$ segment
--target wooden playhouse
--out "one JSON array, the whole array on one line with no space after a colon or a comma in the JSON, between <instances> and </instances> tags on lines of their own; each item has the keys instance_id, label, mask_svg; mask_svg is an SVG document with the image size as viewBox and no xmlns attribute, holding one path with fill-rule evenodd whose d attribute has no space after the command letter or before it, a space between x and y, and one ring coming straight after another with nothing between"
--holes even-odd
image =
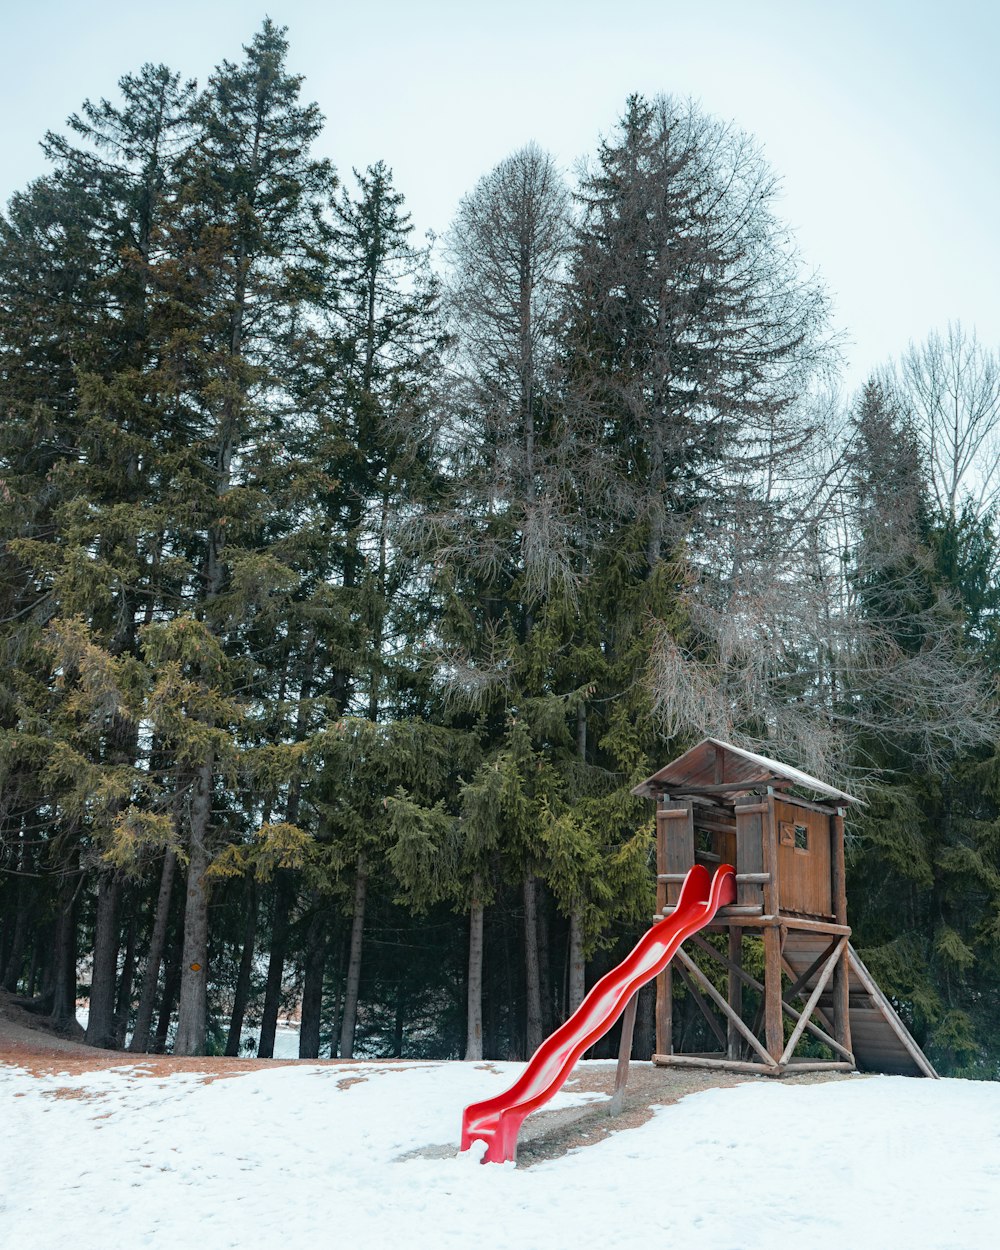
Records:
<instances>
[{"instance_id":1,"label":"wooden playhouse","mask_svg":"<svg viewBox=\"0 0 1000 1250\"><path fill-rule=\"evenodd\" d=\"M656 981L656 1064L710 1066L774 1076L807 1070L858 1070L935 1077L935 1071L850 944L844 869L844 816L853 796L794 768L709 737L639 785L633 793L656 799L657 920L670 913L690 865L729 863L736 868L737 902L719 911L709 929L689 940L703 958L717 965L724 994L683 947ZM716 1048L711 1052L683 1053L674 1023L674 987L682 981L701 1013ZM757 976L746 968L744 934L761 939L764 969L755 959ZM622 1049L630 1048L634 1001L626 1015ZM797 1054L807 1036L819 1044L808 1057ZM711 932L728 935L725 943L705 939Z\"/></svg>"}]
</instances>

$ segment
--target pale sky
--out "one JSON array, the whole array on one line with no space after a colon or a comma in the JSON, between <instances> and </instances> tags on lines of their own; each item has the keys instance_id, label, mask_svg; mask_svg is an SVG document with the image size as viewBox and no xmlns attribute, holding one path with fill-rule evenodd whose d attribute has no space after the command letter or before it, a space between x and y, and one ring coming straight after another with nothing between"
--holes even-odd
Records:
<instances>
[{"instance_id":1,"label":"pale sky","mask_svg":"<svg viewBox=\"0 0 1000 1250\"><path fill-rule=\"evenodd\" d=\"M837 326L848 336L846 384L858 385L869 371L952 318L976 327L984 344L1000 348L1000 229L1000 73L1000 5L991 0L711 0L510 0L488 7L471 0L384 0L379 4L313 0L151 0L145 4L122 0L0 0L0 201L47 169L37 141L89 97L114 96L117 78L148 61L163 62L200 82L221 58L236 60L266 14L290 29L289 69L306 75L305 96L318 102L328 121L319 149L345 174L383 158L391 167L419 232L446 230L460 196L499 160L531 139L552 152L568 172L614 125L630 92L667 92L696 98L704 109L754 134L783 183L779 210L794 230L807 266L819 270L833 299Z\"/></svg>"}]
</instances>

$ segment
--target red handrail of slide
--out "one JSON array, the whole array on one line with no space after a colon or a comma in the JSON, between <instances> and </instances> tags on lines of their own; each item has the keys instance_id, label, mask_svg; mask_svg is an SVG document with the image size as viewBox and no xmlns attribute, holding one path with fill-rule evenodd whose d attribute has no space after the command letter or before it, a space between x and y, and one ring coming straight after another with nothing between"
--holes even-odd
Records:
<instances>
[{"instance_id":1,"label":"red handrail of slide","mask_svg":"<svg viewBox=\"0 0 1000 1250\"><path fill-rule=\"evenodd\" d=\"M461 1149L466 1151L475 1140L487 1143L482 1162L514 1161L518 1134L525 1117L557 1093L581 1055L613 1026L634 993L665 968L685 939L710 923L719 907L736 902L735 870L729 865L720 865L711 879L705 866L695 865L686 875L675 910L645 933L627 957L593 986L577 1010L541 1044L513 1085L501 1094L469 1105L463 1113Z\"/></svg>"}]
</instances>

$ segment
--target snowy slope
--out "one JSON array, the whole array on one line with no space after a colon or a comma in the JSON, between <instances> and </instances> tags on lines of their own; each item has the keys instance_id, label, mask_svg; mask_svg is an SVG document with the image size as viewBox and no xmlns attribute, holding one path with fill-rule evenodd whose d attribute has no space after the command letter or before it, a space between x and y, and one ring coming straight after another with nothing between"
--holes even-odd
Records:
<instances>
[{"instance_id":1,"label":"snowy slope","mask_svg":"<svg viewBox=\"0 0 1000 1250\"><path fill-rule=\"evenodd\" d=\"M503 1089L519 1065L425 1064L271 1068L209 1083L189 1072L160 1079L135 1068L37 1078L13 1068L0 1068L0 1246L21 1250L175 1247L214 1250L272 1245L390 1250L596 1249L781 1250L795 1246L885 1250L990 1250L1000 1244L1000 1084L877 1078L794 1087L763 1081L696 1094L658 1112L647 1125L530 1169L479 1165L469 1157L399 1159L410 1150L456 1142L463 1105ZM561 1106L581 1098L561 1095Z\"/></svg>"}]
</instances>

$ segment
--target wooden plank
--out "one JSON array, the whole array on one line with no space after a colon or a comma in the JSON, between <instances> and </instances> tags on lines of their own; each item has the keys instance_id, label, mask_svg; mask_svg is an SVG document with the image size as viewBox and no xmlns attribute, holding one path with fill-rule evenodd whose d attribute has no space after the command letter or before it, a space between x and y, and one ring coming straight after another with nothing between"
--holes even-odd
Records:
<instances>
[{"instance_id":1,"label":"wooden plank","mask_svg":"<svg viewBox=\"0 0 1000 1250\"><path fill-rule=\"evenodd\" d=\"M729 917L737 918L746 917L762 917L762 910L760 906L746 906L732 905L718 909L713 922L722 921ZM662 914L654 915L653 919L654 923L671 914L675 910L676 904L668 904L663 910Z\"/></svg>"},{"instance_id":2,"label":"wooden plank","mask_svg":"<svg viewBox=\"0 0 1000 1250\"><path fill-rule=\"evenodd\" d=\"M843 814L839 809L832 821L832 862L831 866L833 902L836 922L843 925L847 924L846 880L845 855L845 831Z\"/></svg>"},{"instance_id":3,"label":"wooden plank","mask_svg":"<svg viewBox=\"0 0 1000 1250\"><path fill-rule=\"evenodd\" d=\"M783 1069L783 1075L791 1076L807 1072L824 1071L855 1072L856 1064L852 1061L802 1060L794 1059Z\"/></svg>"},{"instance_id":4,"label":"wooden plank","mask_svg":"<svg viewBox=\"0 0 1000 1250\"><path fill-rule=\"evenodd\" d=\"M877 985L853 948L848 946L850 968L869 994L888 1025L920 1072L930 1078L937 1079L937 1074L883 993Z\"/></svg>"},{"instance_id":5,"label":"wooden plank","mask_svg":"<svg viewBox=\"0 0 1000 1250\"><path fill-rule=\"evenodd\" d=\"M830 955L823 967L816 984L803 1010L801 1018L795 1026L779 1062L786 1064L794 1053L807 1021L812 1014L823 990L833 973L835 965L840 958L848 939L842 937L838 943L834 953Z\"/></svg>"},{"instance_id":6,"label":"wooden plank","mask_svg":"<svg viewBox=\"0 0 1000 1250\"><path fill-rule=\"evenodd\" d=\"M614 1090L609 1109L609 1116L615 1117L621 1114L624 1105L638 1001L638 990L629 1000L624 1012L618 1061Z\"/></svg>"},{"instance_id":7,"label":"wooden plank","mask_svg":"<svg viewBox=\"0 0 1000 1250\"><path fill-rule=\"evenodd\" d=\"M765 784L761 781L746 780L731 782L702 784L686 783L674 785L671 790L675 794L692 795L724 795L734 793L746 792L761 788Z\"/></svg>"},{"instance_id":8,"label":"wooden plank","mask_svg":"<svg viewBox=\"0 0 1000 1250\"><path fill-rule=\"evenodd\" d=\"M775 814L775 800L773 795L769 795L767 801L767 811L762 815L763 851L763 871L769 874L770 879L763 887L763 900L765 912L777 915L781 909L781 896L779 875L779 861L777 841L777 830Z\"/></svg>"},{"instance_id":9,"label":"wooden plank","mask_svg":"<svg viewBox=\"0 0 1000 1250\"><path fill-rule=\"evenodd\" d=\"M750 1061L736 1061L721 1057L655 1054L652 1061L658 1066L668 1066L719 1069L741 1074L771 1076L781 1076L781 1071L777 1065L767 1065Z\"/></svg>"},{"instance_id":10,"label":"wooden plank","mask_svg":"<svg viewBox=\"0 0 1000 1250\"><path fill-rule=\"evenodd\" d=\"M766 883L769 875L765 873L736 873L735 878L737 884L745 883L760 884ZM663 873L657 875L657 882L670 883L682 883L686 877L688 873ZM706 852L698 852L699 855L706 855Z\"/></svg>"},{"instance_id":11,"label":"wooden plank","mask_svg":"<svg viewBox=\"0 0 1000 1250\"><path fill-rule=\"evenodd\" d=\"M691 803L665 802L657 814L659 843L661 828L663 840L663 862L656 867L658 874L671 875L687 873L695 862L693 816ZM670 882L666 887L666 905L677 904L680 892L680 884Z\"/></svg>"},{"instance_id":12,"label":"wooden plank","mask_svg":"<svg viewBox=\"0 0 1000 1250\"><path fill-rule=\"evenodd\" d=\"M759 803L737 800L735 807L736 826L737 866L742 877L751 879L737 881L737 906L763 906L764 898L762 887L764 882L751 880L757 876L763 876L765 869L763 856L762 809Z\"/></svg>"},{"instance_id":13,"label":"wooden plank","mask_svg":"<svg viewBox=\"0 0 1000 1250\"><path fill-rule=\"evenodd\" d=\"M831 846L833 813L829 810L814 811L788 802L785 797L772 797L778 870L780 877L780 905L782 910L822 919L836 920L832 899L831 866L832 853ZM791 833L792 826L806 830L806 845L804 849L799 847ZM789 840L778 837L778 829L788 827Z\"/></svg>"},{"instance_id":14,"label":"wooden plank","mask_svg":"<svg viewBox=\"0 0 1000 1250\"><path fill-rule=\"evenodd\" d=\"M836 807L832 799L829 805L803 799L796 795L782 793L778 796L781 801L813 812L822 813L829 816L843 809Z\"/></svg>"},{"instance_id":15,"label":"wooden plank","mask_svg":"<svg viewBox=\"0 0 1000 1250\"><path fill-rule=\"evenodd\" d=\"M796 916L784 916L782 922L789 928L790 932L796 930L804 932L836 934L851 936L850 926L832 921L822 921Z\"/></svg>"},{"instance_id":16,"label":"wooden plank","mask_svg":"<svg viewBox=\"0 0 1000 1250\"><path fill-rule=\"evenodd\" d=\"M681 947L674 958L681 962L702 989L723 1013L727 1021L732 1020L740 1033L768 1066L774 1065L776 1061L761 1044L741 1018L732 1014L726 1001L706 976Z\"/></svg>"}]
</instances>

